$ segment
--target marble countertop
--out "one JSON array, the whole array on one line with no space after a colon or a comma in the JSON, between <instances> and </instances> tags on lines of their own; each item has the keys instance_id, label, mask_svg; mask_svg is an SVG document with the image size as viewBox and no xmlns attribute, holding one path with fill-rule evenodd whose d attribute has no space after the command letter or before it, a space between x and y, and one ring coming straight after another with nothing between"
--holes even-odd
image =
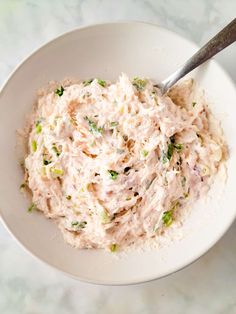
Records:
<instances>
[{"instance_id":1,"label":"marble countertop","mask_svg":"<svg viewBox=\"0 0 236 314\"><path fill-rule=\"evenodd\" d=\"M97 286L78 282L65 276L36 260L23 250L0 225L0 314L66 314L71 313L90 314L94 313L135 314L153 313L162 314L236 314L236 249L235 244L236 230L235 222L225 236L202 258L182 271L163 279L140 285L123 287L115 287ZM70 30L78 26L99 22L122 20L137 20L153 22L168 28L198 43L202 44L232 19L236 11L236 0L155 0L59 0L0 0L0 85L17 64L31 52L44 43L63 32ZM235 44L216 58L230 74L236 83L236 49Z\"/></svg>"}]
</instances>

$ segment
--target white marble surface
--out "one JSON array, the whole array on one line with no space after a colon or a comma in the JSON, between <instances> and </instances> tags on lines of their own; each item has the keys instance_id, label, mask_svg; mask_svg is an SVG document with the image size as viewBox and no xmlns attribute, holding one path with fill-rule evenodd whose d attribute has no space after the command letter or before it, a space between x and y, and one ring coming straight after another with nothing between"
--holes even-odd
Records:
<instances>
[{"instance_id":1,"label":"white marble surface","mask_svg":"<svg viewBox=\"0 0 236 314\"><path fill-rule=\"evenodd\" d=\"M236 314L236 249L235 245L236 231L236 222L230 230L214 248L198 261L184 270L161 280L136 286L116 287L95 286L78 282L68 278L31 257L20 247L15 242L5 230L0 225L0 314L26 314L111 313L142 314L146 313L169 314ZM233 18L236 12L236 0L230 0L155 0L70 0L66 1L54 0L0 0L0 85L15 66L33 50L60 33L70 30L77 26L99 22L121 20L139 20L153 22L169 28L201 44ZM236 49L235 44L217 58L236 82L236 65L235 61Z\"/></svg>"}]
</instances>

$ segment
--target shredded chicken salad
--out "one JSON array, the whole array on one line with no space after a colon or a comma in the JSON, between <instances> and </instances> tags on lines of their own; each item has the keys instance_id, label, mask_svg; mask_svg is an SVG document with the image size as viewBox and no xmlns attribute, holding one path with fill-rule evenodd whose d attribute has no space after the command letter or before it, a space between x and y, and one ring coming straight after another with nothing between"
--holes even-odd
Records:
<instances>
[{"instance_id":1,"label":"shredded chicken salad","mask_svg":"<svg viewBox=\"0 0 236 314\"><path fill-rule=\"evenodd\" d=\"M194 98L192 79L174 88L168 95L163 96L150 80L137 78L131 80L123 73L115 84L99 79L93 79L81 82L61 85L55 90L44 94L39 97L36 108L31 117L29 130L27 134L28 154L25 159L25 181L22 187L27 186L32 194L32 204L29 211L35 208L43 212L46 217L54 219L58 224L67 242L78 248L106 248L113 252L122 249L142 239L157 238L178 223L184 209L208 190L212 178L217 172L224 157L223 140L211 131L210 114L203 98Z\"/></svg>"}]
</instances>

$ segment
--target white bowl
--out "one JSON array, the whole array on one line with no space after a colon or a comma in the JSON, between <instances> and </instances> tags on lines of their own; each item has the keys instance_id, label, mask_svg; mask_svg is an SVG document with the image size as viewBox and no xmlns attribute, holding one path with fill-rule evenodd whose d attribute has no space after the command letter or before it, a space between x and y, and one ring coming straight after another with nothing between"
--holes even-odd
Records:
<instances>
[{"instance_id":1,"label":"white bowl","mask_svg":"<svg viewBox=\"0 0 236 314\"><path fill-rule=\"evenodd\" d=\"M124 72L132 77L137 75L152 78L158 82L171 73L196 51L196 45L185 39L167 30L154 25L133 22L96 25L78 29L61 36L42 47L33 54L17 68L5 84L0 94L0 203L1 217L8 229L21 244L30 252L46 263L78 279L99 284L124 284L137 283L161 277L174 272L193 262L213 246L230 226L236 216L236 195L235 191L236 179L236 91L234 85L228 76L216 62L212 61L203 66L191 74L206 91L210 100L210 107L216 116L221 120L229 148L230 155L227 162L228 172L228 179L225 185L218 180L211 190L212 199L205 203L200 201L196 203L182 229L184 235L184 239L174 241L170 245L160 249L143 252L129 252L126 257L116 259L113 255L102 250L76 250L65 243L55 224L45 218L39 213L27 213L28 202L20 193L19 186L22 181L22 174L15 149L16 139L16 130L24 125L25 116L30 110L35 99L36 90L40 87L45 86L48 81L56 79L60 80L69 77L83 78L98 77L115 81L120 73Z\"/></svg>"}]
</instances>

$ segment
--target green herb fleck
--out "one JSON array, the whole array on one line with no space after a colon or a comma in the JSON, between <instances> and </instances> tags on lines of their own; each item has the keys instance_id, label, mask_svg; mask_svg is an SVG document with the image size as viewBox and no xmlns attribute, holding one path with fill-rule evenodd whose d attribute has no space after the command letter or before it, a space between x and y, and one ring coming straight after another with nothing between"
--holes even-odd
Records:
<instances>
[{"instance_id":1,"label":"green herb fleck","mask_svg":"<svg viewBox=\"0 0 236 314\"><path fill-rule=\"evenodd\" d=\"M185 187L186 181L186 177L184 175L181 180L181 183L182 187Z\"/></svg>"},{"instance_id":2,"label":"green herb fleck","mask_svg":"<svg viewBox=\"0 0 236 314\"><path fill-rule=\"evenodd\" d=\"M167 155L166 155L164 151L162 151L161 159L163 164L167 163L168 161Z\"/></svg>"},{"instance_id":3,"label":"green herb fleck","mask_svg":"<svg viewBox=\"0 0 236 314\"><path fill-rule=\"evenodd\" d=\"M71 195L67 195L66 198L67 200L71 200L72 196L71 198Z\"/></svg>"},{"instance_id":4,"label":"green herb fleck","mask_svg":"<svg viewBox=\"0 0 236 314\"><path fill-rule=\"evenodd\" d=\"M149 189L153 182L156 178L156 175L155 177L151 179L151 180L147 182L146 189L147 191Z\"/></svg>"},{"instance_id":5,"label":"green herb fleck","mask_svg":"<svg viewBox=\"0 0 236 314\"><path fill-rule=\"evenodd\" d=\"M142 150L141 153L144 158L147 157L147 156L149 152L146 150Z\"/></svg>"},{"instance_id":6,"label":"green herb fleck","mask_svg":"<svg viewBox=\"0 0 236 314\"><path fill-rule=\"evenodd\" d=\"M34 152L36 152L37 148L37 143L34 139L31 144L32 150Z\"/></svg>"},{"instance_id":7,"label":"green herb fleck","mask_svg":"<svg viewBox=\"0 0 236 314\"><path fill-rule=\"evenodd\" d=\"M95 79L91 78L93 79L90 79L83 81L83 85L86 86L90 85L93 81Z\"/></svg>"},{"instance_id":8,"label":"green herb fleck","mask_svg":"<svg viewBox=\"0 0 236 314\"><path fill-rule=\"evenodd\" d=\"M80 222L76 221L72 221L71 224L72 227L76 227L78 229L82 229L86 227L87 222L85 221Z\"/></svg>"},{"instance_id":9,"label":"green herb fleck","mask_svg":"<svg viewBox=\"0 0 236 314\"><path fill-rule=\"evenodd\" d=\"M163 213L162 220L165 226L167 227L171 225L173 221L173 210L168 210L170 211L167 211Z\"/></svg>"},{"instance_id":10,"label":"green herb fleck","mask_svg":"<svg viewBox=\"0 0 236 314\"><path fill-rule=\"evenodd\" d=\"M178 199L176 202L175 200L172 204L171 210L164 212L162 218L163 224L167 227L171 225L173 221L173 215L174 211L178 208L179 204L179 203Z\"/></svg>"},{"instance_id":11,"label":"green herb fleck","mask_svg":"<svg viewBox=\"0 0 236 314\"><path fill-rule=\"evenodd\" d=\"M184 198L188 198L189 194L190 193L184 193Z\"/></svg>"},{"instance_id":12,"label":"green herb fleck","mask_svg":"<svg viewBox=\"0 0 236 314\"><path fill-rule=\"evenodd\" d=\"M192 102L192 106L195 107L197 103L196 102Z\"/></svg>"},{"instance_id":13,"label":"green herb fleck","mask_svg":"<svg viewBox=\"0 0 236 314\"><path fill-rule=\"evenodd\" d=\"M53 162L50 160L46 160L48 159L43 158L43 163L45 166L50 164L51 163Z\"/></svg>"},{"instance_id":14,"label":"green herb fleck","mask_svg":"<svg viewBox=\"0 0 236 314\"><path fill-rule=\"evenodd\" d=\"M94 122L86 116L86 117L83 118L88 122L89 127L89 131L95 135L101 134L103 130L103 128L101 127L97 127L96 123Z\"/></svg>"},{"instance_id":15,"label":"green herb fleck","mask_svg":"<svg viewBox=\"0 0 236 314\"><path fill-rule=\"evenodd\" d=\"M157 95L155 91L152 92L152 97L156 105L158 106L158 100Z\"/></svg>"},{"instance_id":16,"label":"green herb fleck","mask_svg":"<svg viewBox=\"0 0 236 314\"><path fill-rule=\"evenodd\" d=\"M179 152L181 152L183 149L183 144L174 144L174 148Z\"/></svg>"},{"instance_id":17,"label":"green herb fleck","mask_svg":"<svg viewBox=\"0 0 236 314\"><path fill-rule=\"evenodd\" d=\"M77 221L72 221L71 224L72 226L76 226L80 223Z\"/></svg>"},{"instance_id":18,"label":"green herb fleck","mask_svg":"<svg viewBox=\"0 0 236 314\"><path fill-rule=\"evenodd\" d=\"M110 222L110 218L106 210L103 210L100 215L101 216L101 220L103 224L106 224Z\"/></svg>"},{"instance_id":19,"label":"green herb fleck","mask_svg":"<svg viewBox=\"0 0 236 314\"><path fill-rule=\"evenodd\" d=\"M61 169L57 169L53 167L50 169L53 174L57 177L63 176L64 175L64 171Z\"/></svg>"},{"instance_id":20,"label":"green herb fleck","mask_svg":"<svg viewBox=\"0 0 236 314\"><path fill-rule=\"evenodd\" d=\"M172 206L171 210L176 210L178 207L180 205L178 199L176 202L175 200L172 204Z\"/></svg>"},{"instance_id":21,"label":"green herb fleck","mask_svg":"<svg viewBox=\"0 0 236 314\"><path fill-rule=\"evenodd\" d=\"M28 212L32 212L36 207L36 206L33 202L28 209Z\"/></svg>"},{"instance_id":22,"label":"green herb fleck","mask_svg":"<svg viewBox=\"0 0 236 314\"><path fill-rule=\"evenodd\" d=\"M59 89L58 87L55 91L55 95L56 93L60 98L62 96L65 90L62 85Z\"/></svg>"},{"instance_id":23,"label":"green herb fleck","mask_svg":"<svg viewBox=\"0 0 236 314\"><path fill-rule=\"evenodd\" d=\"M116 180L118 176L118 172L117 172L113 170L108 170L109 174L110 174L110 178L113 180Z\"/></svg>"},{"instance_id":24,"label":"green herb fleck","mask_svg":"<svg viewBox=\"0 0 236 314\"><path fill-rule=\"evenodd\" d=\"M42 127L40 123L40 121L37 121L35 126L36 130L36 131L37 134L41 133L42 129Z\"/></svg>"},{"instance_id":25,"label":"green herb fleck","mask_svg":"<svg viewBox=\"0 0 236 314\"><path fill-rule=\"evenodd\" d=\"M174 144L174 138L172 137L170 137L170 144L168 144L168 148L167 153L163 152L162 153L162 161L164 165L168 160L170 161L174 152L174 148L175 150L176 148L177 152L181 152L183 149L183 144Z\"/></svg>"},{"instance_id":26,"label":"green herb fleck","mask_svg":"<svg viewBox=\"0 0 236 314\"><path fill-rule=\"evenodd\" d=\"M172 143L168 145L167 155L167 159L170 160L173 154L174 150L174 146Z\"/></svg>"},{"instance_id":27,"label":"green herb fleck","mask_svg":"<svg viewBox=\"0 0 236 314\"><path fill-rule=\"evenodd\" d=\"M145 86L146 86L147 82L146 80L143 80L137 77L136 76L133 80L132 85L133 83L133 87L134 85L138 91L140 91L144 90Z\"/></svg>"},{"instance_id":28,"label":"green herb fleck","mask_svg":"<svg viewBox=\"0 0 236 314\"><path fill-rule=\"evenodd\" d=\"M116 252L118 247L117 248L117 243L116 245L115 243L111 245L110 248L111 253L112 252Z\"/></svg>"},{"instance_id":29,"label":"green herb fleck","mask_svg":"<svg viewBox=\"0 0 236 314\"><path fill-rule=\"evenodd\" d=\"M110 125L112 128L116 127L118 124L118 122L111 122Z\"/></svg>"},{"instance_id":30,"label":"green herb fleck","mask_svg":"<svg viewBox=\"0 0 236 314\"><path fill-rule=\"evenodd\" d=\"M55 143L52 145L52 149L55 153L57 157L59 157L61 153L60 152L57 147Z\"/></svg>"},{"instance_id":31,"label":"green herb fleck","mask_svg":"<svg viewBox=\"0 0 236 314\"><path fill-rule=\"evenodd\" d=\"M106 81L105 80L97 79L97 81L100 86L105 87L106 85Z\"/></svg>"}]
</instances>

